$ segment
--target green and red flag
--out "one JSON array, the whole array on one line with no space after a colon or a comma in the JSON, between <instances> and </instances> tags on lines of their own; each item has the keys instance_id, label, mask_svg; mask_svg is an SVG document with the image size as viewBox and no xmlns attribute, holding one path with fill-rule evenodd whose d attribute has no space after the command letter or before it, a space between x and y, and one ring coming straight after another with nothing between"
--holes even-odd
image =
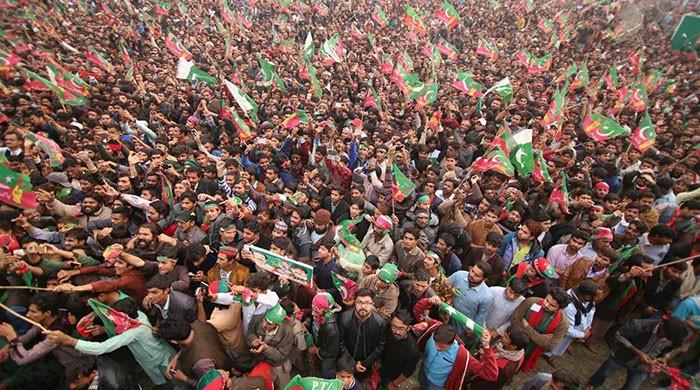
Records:
<instances>
[{"instance_id":1,"label":"green and red flag","mask_svg":"<svg viewBox=\"0 0 700 390\"><path fill-rule=\"evenodd\" d=\"M630 69L633 75L636 74L641 74L644 63L644 48L642 47L637 50L633 51L628 58L629 64Z\"/></svg>"},{"instance_id":2,"label":"green and red flag","mask_svg":"<svg viewBox=\"0 0 700 390\"><path fill-rule=\"evenodd\" d=\"M608 111L612 115L616 115L623 110L628 101L631 91L630 87L624 86L615 91L616 100L614 106Z\"/></svg>"},{"instance_id":3,"label":"green and red flag","mask_svg":"<svg viewBox=\"0 0 700 390\"><path fill-rule=\"evenodd\" d=\"M22 62L22 58L8 50L0 48L0 67L12 67Z\"/></svg>"},{"instance_id":4,"label":"green and red flag","mask_svg":"<svg viewBox=\"0 0 700 390\"><path fill-rule=\"evenodd\" d=\"M179 57L176 73L176 79L183 79L191 81L199 81L204 82L210 84L216 84L217 80L212 76L202 69L194 65L194 62L186 60L184 57Z\"/></svg>"},{"instance_id":5,"label":"green and red flag","mask_svg":"<svg viewBox=\"0 0 700 390\"><path fill-rule=\"evenodd\" d=\"M410 5L406 5L405 8L404 22L406 26L420 33L425 34L427 31L426 27L421 17L417 11Z\"/></svg>"},{"instance_id":6,"label":"green and red flag","mask_svg":"<svg viewBox=\"0 0 700 390\"><path fill-rule=\"evenodd\" d=\"M513 165L504 150L498 145L493 145L484 156L478 158L472 165L473 169L478 172L485 172L491 170L498 172L507 176L511 177L515 174Z\"/></svg>"},{"instance_id":7,"label":"green and red flag","mask_svg":"<svg viewBox=\"0 0 700 390\"><path fill-rule=\"evenodd\" d=\"M88 304L98 317L102 320L105 331L110 337L120 334L130 329L143 325L139 320L130 318L126 313L118 311L111 307L94 299L88 299Z\"/></svg>"},{"instance_id":8,"label":"green and red flag","mask_svg":"<svg viewBox=\"0 0 700 390\"><path fill-rule=\"evenodd\" d=\"M57 143L50 139L35 133L31 132L27 132L26 138L32 142L49 157L50 166L54 167L58 167L62 165L65 160L60 147Z\"/></svg>"},{"instance_id":9,"label":"green and red flag","mask_svg":"<svg viewBox=\"0 0 700 390\"><path fill-rule=\"evenodd\" d=\"M549 70L552 64L553 58L552 60L552 55L553 54L549 53L544 56L539 58L530 57L529 62L527 67L530 74L539 74Z\"/></svg>"},{"instance_id":10,"label":"green and red flag","mask_svg":"<svg viewBox=\"0 0 700 390\"><path fill-rule=\"evenodd\" d=\"M286 117L281 124L282 127L291 129L296 128L300 123L305 125L309 123L309 118L307 114L302 110L298 110Z\"/></svg>"},{"instance_id":11,"label":"green and red flag","mask_svg":"<svg viewBox=\"0 0 700 390\"><path fill-rule=\"evenodd\" d=\"M520 64L526 67L530 67L529 66L531 55L525 50L520 50L515 54L516 58Z\"/></svg>"},{"instance_id":12,"label":"green and red flag","mask_svg":"<svg viewBox=\"0 0 700 390\"><path fill-rule=\"evenodd\" d=\"M64 82L63 75L59 73L53 73L56 68L50 65L46 67L52 80L47 79L29 70L24 69L32 80L29 84L28 87L35 90L52 91L59 99L63 105L74 106L81 106L87 103L86 97L72 89L67 89L60 85L59 82L66 85L66 82ZM75 84L71 82L70 85Z\"/></svg>"},{"instance_id":13,"label":"green and red flag","mask_svg":"<svg viewBox=\"0 0 700 390\"><path fill-rule=\"evenodd\" d=\"M395 162L392 162L392 167L391 167L393 176L392 183L392 193L393 199L397 202L401 202L405 199L415 190L416 186L398 167Z\"/></svg>"},{"instance_id":14,"label":"green and red flag","mask_svg":"<svg viewBox=\"0 0 700 390\"><path fill-rule=\"evenodd\" d=\"M422 110L426 105L431 105L437 100L439 85L437 81L426 84L422 92L416 99L416 106L418 110Z\"/></svg>"},{"instance_id":15,"label":"green and red flag","mask_svg":"<svg viewBox=\"0 0 700 390\"><path fill-rule=\"evenodd\" d=\"M541 153L535 153L535 159L536 161L533 173L533 177L537 182L551 183L552 180L547 167L546 162Z\"/></svg>"},{"instance_id":16,"label":"green and red flag","mask_svg":"<svg viewBox=\"0 0 700 390\"><path fill-rule=\"evenodd\" d=\"M260 67L260 71L257 76L257 78L263 86L269 86L274 83L278 89L282 91L286 91L286 86L282 80L272 64L263 58L261 56L258 60Z\"/></svg>"},{"instance_id":17,"label":"green and red flag","mask_svg":"<svg viewBox=\"0 0 700 390\"><path fill-rule=\"evenodd\" d=\"M607 73L604 78L605 83L608 89L612 91L616 91L618 87L619 83L618 79L617 68L616 64L613 64Z\"/></svg>"},{"instance_id":18,"label":"green and red flag","mask_svg":"<svg viewBox=\"0 0 700 390\"><path fill-rule=\"evenodd\" d=\"M329 64L342 62L344 54L344 49L342 44L340 41L339 35L335 33L324 42L320 48L319 51L322 56L325 57L324 62L325 63Z\"/></svg>"},{"instance_id":19,"label":"green and red flag","mask_svg":"<svg viewBox=\"0 0 700 390\"><path fill-rule=\"evenodd\" d=\"M484 39L479 38L479 43L476 50L476 53L484 56L495 62L498 57L498 50L496 46L490 42Z\"/></svg>"},{"instance_id":20,"label":"green and red flag","mask_svg":"<svg viewBox=\"0 0 700 390\"><path fill-rule=\"evenodd\" d=\"M366 96L363 104L363 108L367 108L371 107L377 109L380 113L384 110L380 99L376 91L371 84L368 87Z\"/></svg>"},{"instance_id":21,"label":"green and red flag","mask_svg":"<svg viewBox=\"0 0 700 390\"><path fill-rule=\"evenodd\" d=\"M351 279L345 277L335 272L331 271L331 275L332 281L334 285L339 292L342 299L345 300L350 300L354 298L358 288L359 287L357 283ZM349 240L341 238L341 240L348 242L354 242L351 237ZM356 246L357 248L361 247L359 241Z\"/></svg>"},{"instance_id":22,"label":"green and red flag","mask_svg":"<svg viewBox=\"0 0 700 390\"><path fill-rule=\"evenodd\" d=\"M168 16L170 11L171 7L170 3L165 1L161 1L156 5L155 9L155 13L159 15L166 16Z\"/></svg>"},{"instance_id":23,"label":"green and red flag","mask_svg":"<svg viewBox=\"0 0 700 390\"><path fill-rule=\"evenodd\" d=\"M175 199L173 190L172 185L169 179L163 173L159 173L161 180L161 195L160 200L168 204L172 208L175 203Z\"/></svg>"},{"instance_id":24,"label":"green and red flag","mask_svg":"<svg viewBox=\"0 0 700 390\"><path fill-rule=\"evenodd\" d=\"M303 52L303 58L307 61L312 61L314 56L314 51L315 49L312 36L310 31L308 31L306 36L302 52Z\"/></svg>"},{"instance_id":25,"label":"green and red flag","mask_svg":"<svg viewBox=\"0 0 700 390\"><path fill-rule=\"evenodd\" d=\"M696 389L700 388L700 387L696 380L694 375L686 373L675 367L666 367L664 369L669 377L671 381L671 386L668 388L671 390L689 390Z\"/></svg>"},{"instance_id":26,"label":"green and red flag","mask_svg":"<svg viewBox=\"0 0 700 390\"><path fill-rule=\"evenodd\" d=\"M489 88L484 95L488 95L490 92L495 91L503 101L507 104L512 99L513 93L513 89L510 83L509 76L495 83L491 88Z\"/></svg>"},{"instance_id":27,"label":"green and red flag","mask_svg":"<svg viewBox=\"0 0 700 390\"><path fill-rule=\"evenodd\" d=\"M648 106L648 98L646 90L645 84L641 82L636 82L630 89L629 98L628 102L632 108L636 112L640 112L646 110Z\"/></svg>"},{"instance_id":28,"label":"green and red flag","mask_svg":"<svg viewBox=\"0 0 700 390\"><path fill-rule=\"evenodd\" d=\"M532 143L533 132L532 129L524 129L512 135L515 142L515 146L509 152L511 162L518 173L523 177L532 172L533 172L535 165Z\"/></svg>"},{"instance_id":29,"label":"green and red flag","mask_svg":"<svg viewBox=\"0 0 700 390\"><path fill-rule=\"evenodd\" d=\"M483 95L484 86L473 79L473 74L469 72L457 73L452 83L452 86L468 95L472 97L479 97Z\"/></svg>"},{"instance_id":30,"label":"green and red flag","mask_svg":"<svg viewBox=\"0 0 700 390\"><path fill-rule=\"evenodd\" d=\"M439 129L441 122L442 115L442 111L440 110L436 110L431 116L431 117L426 126L430 129Z\"/></svg>"},{"instance_id":31,"label":"green and red flag","mask_svg":"<svg viewBox=\"0 0 700 390\"><path fill-rule=\"evenodd\" d=\"M448 0L444 0L442 6L435 14L436 18L447 25L451 29L456 27L460 22L460 17L456 9L452 6Z\"/></svg>"},{"instance_id":32,"label":"green and red flag","mask_svg":"<svg viewBox=\"0 0 700 390\"><path fill-rule=\"evenodd\" d=\"M570 91L575 91L588 85L590 81L589 74L587 66L587 61L584 61L581 67L572 82L570 83L569 88Z\"/></svg>"},{"instance_id":33,"label":"green and red flag","mask_svg":"<svg viewBox=\"0 0 700 390\"><path fill-rule=\"evenodd\" d=\"M21 173L17 173L4 165L0 165L0 202L19 207L29 209L36 209L38 206L35 193L32 192L31 181L29 176Z\"/></svg>"},{"instance_id":34,"label":"green and red flag","mask_svg":"<svg viewBox=\"0 0 700 390\"><path fill-rule=\"evenodd\" d=\"M566 96L568 88L568 85L564 85L563 88L557 90L550 103L550 107L544 116L540 124L545 128L553 124L557 124L562 123L563 116L565 111L566 103Z\"/></svg>"},{"instance_id":35,"label":"green and red flag","mask_svg":"<svg viewBox=\"0 0 700 390\"><path fill-rule=\"evenodd\" d=\"M663 82L663 74L659 71L655 69L649 71L644 81L645 86L648 93L653 93L657 91Z\"/></svg>"},{"instance_id":36,"label":"green and red flag","mask_svg":"<svg viewBox=\"0 0 700 390\"><path fill-rule=\"evenodd\" d=\"M565 27L567 28L562 28L559 32L559 36L557 48L559 48L560 45L568 43L572 38L571 28Z\"/></svg>"},{"instance_id":37,"label":"green and red flag","mask_svg":"<svg viewBox=\"0 0 700 390\"><path fill-rule=\"evenodd\" d=\"M316 98L322 97L323 93L323 89L317 77L315 69L311 62L306 62L306 73L308 74L312 92Z\"/></svg>"},{"instance_id":38,"label":"green and red flag","mask_svg":"<svg viewBox=\"0 0 700 390\"><path fill-rule=\"evenodd\" d=\"M325 379L314 377L301 377L300 375L296 375L284 388L284 390L343 390L343 382L338 379Z\"/></svg>"},{"instance_id":39,"label":"green and red flag","mask_svg":"<svg viewBox=\"0 0 700 390\"><path fill-rule=\"evenodd\" d=\"M585 118L582 124L584 131L588 137L596 141L605 141L621 135L628 135L629 131L624 128L612 119L600 114L592 113Z\"/></svg>"},{"instance_id":40,"label":"green and red flag","mask_svg":"<svg viewBox=\"0 0 700 390\"><path fill-rule=\"evenodd\" d=\"M447 56L448 58L453 60L457 58L459 54L455 47L443 38L440 38L439 42L435 45L438 49L441 54Z\"/></svg>"},{"instance_id":41,"label":"green and red flag","mask_svg":"<svg viewBox=\"0 0 700 390\"><path fill-rule=\"evenodd\" d=\"M258 106L256 102L248 95L244 92L235 84L227 80L224 80L224 84L227 90L231 96L235 101L244 113L245 115L256 123L258 122L257 114L258 110Z\"/></svg>"},{"instance_id":42,"label":"green and red flag","mask_svg":"<svg viewBox=\"0 0 700 390\"><path fill-rule=\"evenodd\" d=\"M640 121L639 126L632 132L631 139L632 145L639 151L643 153L654 145L657 135L653 124L649 115L646 112Z\"/></svg>"},{"instance_id":43,"label":"green and red flag","mask_svg":"<svg viewBox=\"0 0 700 390\"><path fill-rule=\"evenodd\" d=\"M105 59L103 55L97 51L92 48L89 53L85 56L86 60L92 63L98 67L103 69L109 73L113 73L114 69L113 65Z\"/></svg>"},{"instance_id":44,"label":"green and red flag","mask_svg":"<svg viewBox=\"0 0 700 390\"><path fill-rule=\"evenodd\" d=\"M231 107L230 112L233 118L233 124L237 131L239 139L244 142L252 138L252 134L250 126L240 117L235 109Z\"/></svg>"},{"instance_id":45,"label":"green and red flag","mask_svg":"<svg viewBox=\"0 0 700 390\"><path fill-rule=\"evenodd\" d=\"M169 51L178 58L182 57L189 61L192 59L192 54L187 50L179 39L170 32L166 37L165 44Z\"/></svg>"},{"instance_id":46,"label":"green and red flag","mask_svg":"<svg viewBox=\"0 0 700 390\"><path fill-rule=\"evenodd\" d=\"M431 68L436 69L440 67L443 61L441 54L439 50L436 46L429 42L427 42L423 48L423 52L427 57L431 59Z\"/></svg>"},{"instance_id":47,"label":"green and red flag","mask_svg":"<svg viewBox=\"0 0 700 390\"><path fill-rule=\"evenodd\" d=\"M578 71L578 67L574 61L566 70L555 79L555 84L559 84L567 80L572 76L576 75Z\"/></svg>"},{"instance_id":48,"label":"green and red flag","mask_svg":"<svg viewBox=\"0 0 700 390\"><path fill-rule=\"evenodd\" d=\"M549 201L550 203L555 204L559 206L560 210L566 214L570 214L569 209L569 195L567 187L567 178L565 172L560 172L561 177L560 184L554 188L550 194Z\"/></svg>"},{"instance_id":49,"label":"green and red flag","mask_svg":"<svg viewBox=\"0 0 700 390\"><path fill-rule=\"evenodd\" d=\"M439 310L447 314L450 318L450 320L455 322L474 333L476 337L480 339L482 337L485 330L484 327L474 321L461 312L456 309L452 306L444 302L440 302L438 306Z\"/></svg>"},{"instance_id":50,"label":"green and red flag","mask_svg":"<svg viewBox=\"0 0 700 390\"><path fill-rule=\"evenodd\" d=\"M380 28L383 28L387 26L389 22L389 20L379 4L376 4L373 12L371 16L372 19L378 24Z\"/></svg>"},{"instance_id":51,"label":"green and red flag","mask_svg":"<svg viewBox=\"0 0 700 390\"><path fill-rule=\"evenodd\" d=\"M554 25L552 21L553 20L547 19L546 18L540 20L537 25L545 34L550 34L553 30Z\"/></svg>"},{"instance_id":52,"label":"green and red flag","mask_svg":"<svg viewBox=\"0 0 700 390\"><path fill-rule=\"evenodd\" d=\"M121 43L119 45L120 52L122 59L123 62L127 69L127 73L125 77L126 80L130 80L133 79L134 73L134 64L125 46Z\"/></svg>"}]
</instances>

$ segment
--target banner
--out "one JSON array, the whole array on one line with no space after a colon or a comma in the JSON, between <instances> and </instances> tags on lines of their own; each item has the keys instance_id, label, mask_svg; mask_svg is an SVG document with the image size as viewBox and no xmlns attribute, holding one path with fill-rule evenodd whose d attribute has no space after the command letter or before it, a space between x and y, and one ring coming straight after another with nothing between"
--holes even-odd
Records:
<instances>
[{"instance_id":1,"label":"banner","mask_svg":"<svg viewBox=\"0 0 700 390\"><path fill-rule=\"evenodd\" d=\"M257 268L270 272L279 276L285 277L290 281L312 287L313 281L313 267L304 263L299 262L258 247L250 245L245 245L243 250L248 250L253 253L255 263Z\"/></svg>"}]
</instances>

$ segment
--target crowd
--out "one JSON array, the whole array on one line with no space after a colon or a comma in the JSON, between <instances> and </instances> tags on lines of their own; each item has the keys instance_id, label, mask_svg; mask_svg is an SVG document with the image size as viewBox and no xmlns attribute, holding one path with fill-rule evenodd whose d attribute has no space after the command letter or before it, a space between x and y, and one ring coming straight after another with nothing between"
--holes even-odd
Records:
<instances>
[{"instance_id":1,"label":"crowd","mask_svg":"<svg viewBox=\"0 0 700 390\"><path fill-rule=\"evenodd\" d=\"M411 389L513 389L512 378L532 372L523 389L605 388L613 372L625 371L624 389L637 389L646 382L662 388L694 388L700 368L700 170L700 76L694 42L688 39L681 51L671 48L671 35L684 14L698 11L698 1L418 0L408 3L391 0L180 0L174 1L0 0L0 247L0 389ZM604 357L595 373L560 366L569 348L590 348Z\"/></svg>"}]
</instances>

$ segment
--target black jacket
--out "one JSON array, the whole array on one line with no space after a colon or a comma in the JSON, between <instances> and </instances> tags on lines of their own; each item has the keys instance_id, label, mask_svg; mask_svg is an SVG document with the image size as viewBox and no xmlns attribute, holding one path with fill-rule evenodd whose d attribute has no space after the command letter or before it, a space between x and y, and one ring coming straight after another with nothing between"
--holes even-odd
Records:
<instances>
[{"instance_id":1,"label":"black jacket","mask_svg":"<svg viewBox=\"0 0 700 390\"><path fill-rule=\"evenodd\" d=\"M666 285L659 289L661 282L662 282L661 277L663 269L657 269L652 275L645 286L642 298L639 304L638 309L643 310L650 306L664 313L669 307L676 293L680 288L682 282L681 279L677 279L669 280Z\"/></svg>"},{"instance_id":2,"label":"black jacket","mask_svg":"<svg viewBox=\"0 0 700 390\"><path fill-rule=\"evenodd\" d=\"M381 355L384 350L389 330L386 321L375 312L364 322L360 322L355 314L354 310L350 309L340 314L339 321L339 327L341 335L341 348L343 354L348 354L355 361L361 361L364 367L370 367Z\"/></svg>"},{"instance_id":3,"label":"black jacket","mask_svg":"<svg viewBox=\"0 0 700 390\"><path fill-rule=\"evenodd\" d=\"M614 358L616 361L630 365L635 365L639 363L638 357L626 344L628 343L645 353L650 353L654 343L663 342L667 345L656 352L651 358L661 356L675 347L669 340L661 338L657 336L661 321L660 319L637 319L628 322L615 333L615 338L611 347Z\"/></svg>"},{"instance_id":4,"label":"black jacket","mask_svg":"<svg viewBox=\"0 0 700 390\"><path fill-rule=\"evenodd\" d=\"M318 329L318 334L312 333L316 347L318 348L318 354L321 359L339 359L341 352L341 336L337 316L335 315L325 321ZM307 321L307 329L313 329L313 318L309 317Z\"/></svg>"}]
</instances>

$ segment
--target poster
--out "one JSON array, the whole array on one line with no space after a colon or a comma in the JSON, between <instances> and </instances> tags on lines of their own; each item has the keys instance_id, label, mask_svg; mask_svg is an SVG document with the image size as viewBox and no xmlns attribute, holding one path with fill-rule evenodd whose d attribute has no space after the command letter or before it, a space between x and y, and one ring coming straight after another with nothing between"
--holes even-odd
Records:
<instances>
[{"instance_id":1,"label":"poster","mask_svg":"<svg viewBox=\"0 0 700 390\"><path fill-rule=\"evenodd\" d=\"M282 277L286 277L291 282L295 282L312 288L313 280L313 266L281 256L267 250L251 245L245 245L243 250L248 250L253 253L254 261L258 270L264 270Z\"/></svg>"}]
</instances>

